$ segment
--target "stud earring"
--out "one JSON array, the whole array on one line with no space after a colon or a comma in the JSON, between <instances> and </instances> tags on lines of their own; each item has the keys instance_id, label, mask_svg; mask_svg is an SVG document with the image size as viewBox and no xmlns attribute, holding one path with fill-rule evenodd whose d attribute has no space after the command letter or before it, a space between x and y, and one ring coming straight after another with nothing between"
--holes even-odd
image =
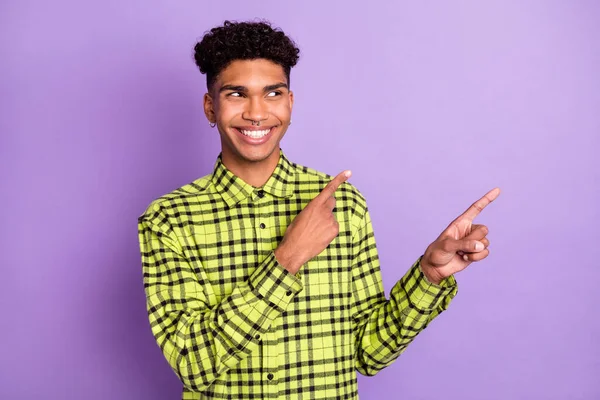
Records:
<instances>
[{"instance_id":1,"label":"stud earring","mask_svg":"<svg viewBox=\"0 0 600 400\"><path fill-rule=\"evenodd\" d=\"M292 123L292 119L290 119L289 125L293 124Z\"/></svg>"},{"instance_id":2,"label":"stud earring","mask_svg":"<svg viewBox=\"0 0 600 400\"><path fill-rule=\"evenodd\" d=\"M217 124L213 122L209 122L209 126L212 128L214 128L216 125Z\"/></svg>"}]
</instances>

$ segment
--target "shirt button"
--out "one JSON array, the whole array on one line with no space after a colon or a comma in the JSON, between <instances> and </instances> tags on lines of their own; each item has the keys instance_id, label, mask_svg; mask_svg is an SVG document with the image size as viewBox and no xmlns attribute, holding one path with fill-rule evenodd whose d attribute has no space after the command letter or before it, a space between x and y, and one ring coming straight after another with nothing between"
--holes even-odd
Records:
<instances>
[{"instance_id":1,"label":"shirt button","mask_svg":"<svg viewBox=\"0 0 600 400\"><path fill-rule=\"evenodd\" d=\"M261 229L265 229L266 227L267 226L263 223L259 223L261 224L259 225Z\"/></svg>"},{"instance_id":2,"label":"shirt button","mask_svg":"<svg viewBox=\"0 0 600 400\"><path fill-rule=\"evenodd\" d=\"M274 377L275 376L271 373L270 372L267 376L268 380L272 380Z\"/></svg>"},{"instance_id":3,"label":"shirt button","mask_svg":"<svg viewBox=\"0 0 600 400\"><path fill-rule=\"evenodd\" d=\"M292 294L292 291L287 291L286 295L289 296L293 295Z\"/></svg>"},{"instance_id":4,"label":"shirt button","mask_svg":"<svg viewBox=\"0 0 600 400\"><path fill-rule=\"evenodd\" d=\"M259 190L257 193L258 197L263 198L265 194L266 193L262 190Z\"/></svg>"},{"instance_id":5,"label":"shirt button","mask_svg":"<svg viewBox=\"0 0 600 400\"><path fill-rule=\"evenodd\" d=\"M259 340L260 338L260 334L257 334L255 337L256 340Z\"/></svg>"}]
</instances>

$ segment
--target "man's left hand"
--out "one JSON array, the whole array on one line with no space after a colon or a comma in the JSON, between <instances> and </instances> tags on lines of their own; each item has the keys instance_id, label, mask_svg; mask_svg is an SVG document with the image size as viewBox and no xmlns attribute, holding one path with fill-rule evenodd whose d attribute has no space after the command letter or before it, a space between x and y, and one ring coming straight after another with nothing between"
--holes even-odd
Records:
<instances>
[{"instance_id":1,"label":"man's left hand","mask_svg":"<svg viewBox=\"0 0 600 400\"><path fill-rule=\"evenodd\" d=\"M497 198L500 193L500 189L495 187L472 205L462 214L454 220L426 250L421 260L421 269L430 282L438 284L444 279L464 269L473 262L482 260L489 255L489 240L487 239L488 229L485 225L479 225L473 224L474 218L489 204Z\"/></svg>"}]
</instances>

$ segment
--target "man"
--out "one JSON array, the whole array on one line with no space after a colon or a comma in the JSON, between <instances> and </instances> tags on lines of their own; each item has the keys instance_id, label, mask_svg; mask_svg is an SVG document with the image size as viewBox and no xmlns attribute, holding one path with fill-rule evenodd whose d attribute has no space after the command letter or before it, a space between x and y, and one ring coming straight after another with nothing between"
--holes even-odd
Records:
<instances>
[{"instance_id":1,"label":"man","mask_svg":"<svg viewBox=\"0 0 600 400\"><path fill-rule=\"evenodd\" d=\"M392 290L388 301L383 292L379 261L368 208L363 196L347 181L350 170L333 177L290 162L281 151L280 142L290 124L294 98L290 88L290 69L297 63L299 50L283 32L263 22L227 23L208 32L195 47L195 60L202 73L206 73L208 91L204 97L204 111L211 126L217 128L223 146L212 173L153 201L138 221L144 278L151 329L163 353L184 385L183 399L357 398L356 371L371 376L392 363L427 324L447 307L458 290L453 274L488 256L487 227L472 224L473 218L499 194L499 189L492 190L456 219L425 251Z\"/></svg>"}]
</instances>

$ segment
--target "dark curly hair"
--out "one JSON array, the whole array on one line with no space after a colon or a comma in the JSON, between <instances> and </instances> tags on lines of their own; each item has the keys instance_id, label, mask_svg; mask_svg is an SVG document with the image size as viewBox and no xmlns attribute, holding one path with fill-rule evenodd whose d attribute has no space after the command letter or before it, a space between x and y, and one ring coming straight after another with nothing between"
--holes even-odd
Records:
<instances>
[{"instance_id":1,"label":"dark curly hair","mask_svg":"<svg viewBox=\"0 0 600 400\"><path fill-rule=\"evenodd\" d=\"M288 87L290 82L290 70L298 61L300 51L296 45L281 29L273 28L268 21L240 22L225 21L223 25L213 28L204 35L201 41L194 46L194 56L195 62L201 72L206 75L208 89L211 89L219 73L235 60L250 60L260 58L267 59L283 67L287 79Z\"/></svg>"}]
</instances>

